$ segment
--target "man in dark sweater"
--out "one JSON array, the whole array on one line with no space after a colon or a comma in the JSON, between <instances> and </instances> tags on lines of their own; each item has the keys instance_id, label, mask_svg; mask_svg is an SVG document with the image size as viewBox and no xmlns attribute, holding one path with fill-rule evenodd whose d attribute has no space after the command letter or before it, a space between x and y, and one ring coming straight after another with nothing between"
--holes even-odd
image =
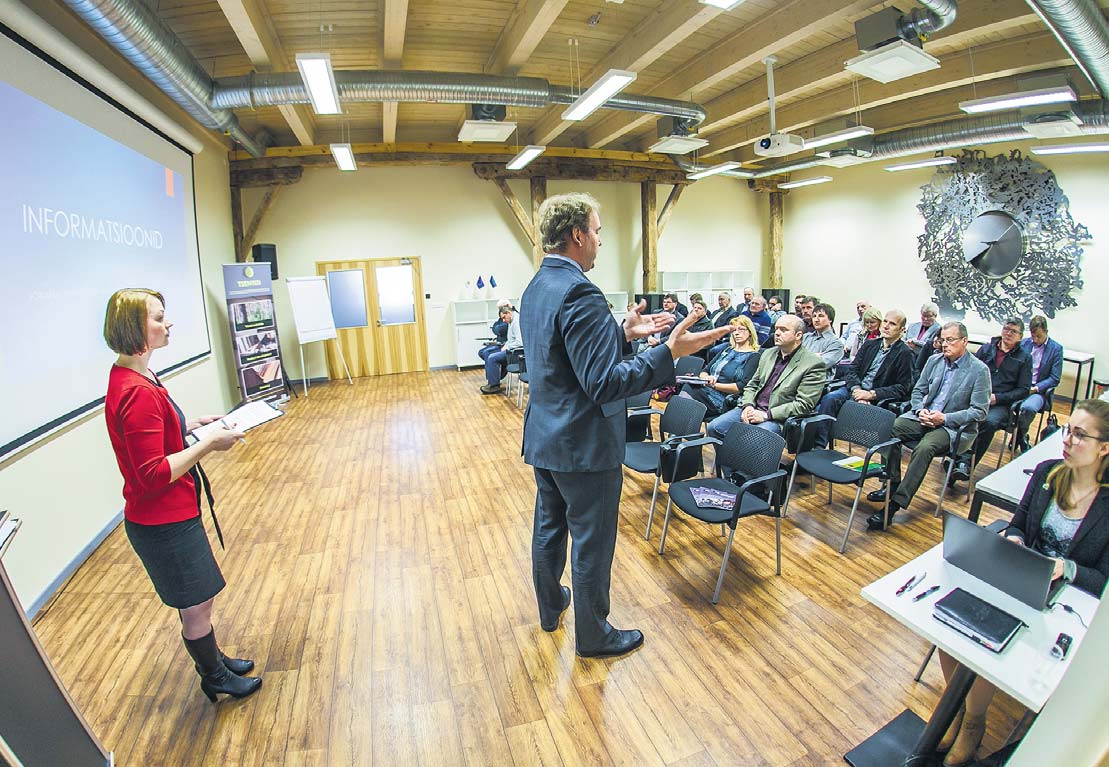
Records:
<instances>
[{"instance_id":1,"label":"man in dark sweater","mask_svg":"<svg viewBox=\"0 0 1109 767\"><path fill-rule=\"evenodd\" d=\"M899 310L891 310L885 314L880 329L880 337L864 343L845 373L846 386L834 390L825 395L817 406L816 413L836 416L844 403L850 398L857 402L872 404L889 399L897 401L908 401L914 381L914 353L902 340L907 320L905 313ZM830 422L823 422L817 425L814 445L819 449L825 448L829 442Z\"/></svg>"}]
</instances>

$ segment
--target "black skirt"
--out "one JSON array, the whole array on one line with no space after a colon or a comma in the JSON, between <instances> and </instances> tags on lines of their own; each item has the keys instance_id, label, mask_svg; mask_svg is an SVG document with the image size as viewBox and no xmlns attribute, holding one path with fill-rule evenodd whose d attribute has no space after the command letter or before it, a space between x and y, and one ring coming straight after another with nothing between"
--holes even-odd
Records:
<instances>
[{"instance_id":1,"label":"black skirt","mask_svg":"<svg viewBox=\"0 0 1109 767\"><path fill-rule=\"evenodd\" d=\"M206 602L220 592L225 585L225 580L215 559L200 516L179 522L156 525L141 525L125 519L125 529L130 542L143 564L159 597L169 607L183 609Z\"/></svg>"}]
</instances>

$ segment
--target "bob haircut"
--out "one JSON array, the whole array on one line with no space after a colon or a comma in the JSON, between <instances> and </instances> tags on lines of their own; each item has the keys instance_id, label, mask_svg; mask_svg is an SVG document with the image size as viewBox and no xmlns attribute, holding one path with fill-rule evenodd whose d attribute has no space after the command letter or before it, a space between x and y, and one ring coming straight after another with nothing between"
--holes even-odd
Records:
<instances>
[{"instance_id":1,"label":"bob haircut","mask_svg":"<svg viewBox=\"0 0 1109 767\"><path fill-rule=\"evenodd\" d=\"M146 349L147 297L152 296L165 306L165 301L162 293L149 289L139 288L117 290L108 301L105 317L103 334L108 347L117 354L128 355L142 354Z\"/></svg>"}]
</instances>

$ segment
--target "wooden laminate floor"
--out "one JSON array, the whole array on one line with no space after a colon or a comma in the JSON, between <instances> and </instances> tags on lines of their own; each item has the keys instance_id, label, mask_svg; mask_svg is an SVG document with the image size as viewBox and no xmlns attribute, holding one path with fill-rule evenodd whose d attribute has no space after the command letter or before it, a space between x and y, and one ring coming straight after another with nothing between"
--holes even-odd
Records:
<instances>
[{"instance_id":1,"label":"wooden laminate floor","mask_svg":"<svg viewBox=\"0 0 1109 767\"><path fill-rule=\"evenodd\" d=\"M851 499L843 488L830 508L825 487L800 491L783 526L783 575L774 576L774 522L762 517L741 522L719 605L709 603L725 541L716 529L680 518L672 523L665 556L657 555L658 526L649 544L643 537L652 479L626 474L612 584L613 624L645 631L645 647L622 660L580 660L574 654L572 609L553 635L539 629L528 563L535 484L519 456L522 413L504 396L479 396L479 372L437 371L321 385L289 405L288 416L253 433L246 447L206 459L229 549L217 553L229 585L216 602L215 628L225 650L255 658L265 681L260 692L247 700L208 703L182 646L176 613L159 603L122 530L116 530L70 580L35 624L43 643L91 726L124 767L219 765L285 766L532 765L842 765L841 755L907 706L926 718L943 687L935 660L919 684L911 680L927 645L859 597L861 587L940 541L940 522L932 517L939 475L938 462L906 518L886 534L865 533L865 512L858 516L846 557L836 553ZM1018 704L998 695L985 745L999 745L1022 712ZM962 492L949 507L966 513Z\"/></svg>"}]
</instances>

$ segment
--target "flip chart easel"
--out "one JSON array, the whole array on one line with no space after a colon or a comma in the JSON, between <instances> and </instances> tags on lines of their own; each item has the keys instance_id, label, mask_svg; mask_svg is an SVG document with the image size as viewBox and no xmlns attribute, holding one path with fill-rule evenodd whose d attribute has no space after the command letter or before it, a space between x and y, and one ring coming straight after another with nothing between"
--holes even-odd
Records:
<instances>
[{"instance_id":1,"label":"flip chart easel","mask_svg":"<svg viewBox=\"0 0 1109 767\"><path fill-rule=\"evenodd\" d=\"M353 382L338 339L325 277L319 276L286 278L291 303L298 337L304 394L308 396L307 372L304 362L303 348L305 344L321 341L333 340L351 386Z\"/></svg>"}]
</instances>

